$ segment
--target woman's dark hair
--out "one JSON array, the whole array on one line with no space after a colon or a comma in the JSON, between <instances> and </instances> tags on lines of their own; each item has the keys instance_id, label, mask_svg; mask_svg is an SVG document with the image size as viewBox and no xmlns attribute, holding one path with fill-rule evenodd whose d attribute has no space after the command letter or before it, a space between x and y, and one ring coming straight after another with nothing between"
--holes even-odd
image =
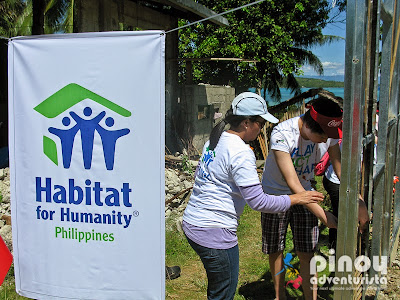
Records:
<instances>
[{"instance_id":1,"label":"woman's dark hair","mask_svg":"<svg viewBox=\"0 0 400 300\"><path fill-rule=\"evenodd\" d=\"M329 117L342 117L342 111L339 105L333 101L325 97L321 96L315 100L312 105L315 111L322 115ZM323 134L324 132L320 126L312 117L309 109L302 117L303 122L307 124L311 131L318 134Z\"/></svg>"},{"instance_id":2,"label":"woman's dark hair","mask_svg":"<svg viewBox=\"0 0 400 300\"><path fill-rule=\"evenodd\" d=\"M233 111L231 107L227 112L224 119L219 122L219 123L215 125L211 132L210 137L210 141L209 148L210 150L214 150L218 143L221 135L224 130L226 125L228 124L232 127L230 128L235 128L239 126L242 121L248 119L253 122L256 120L257 116L251 116L235 115L234 116Z\"/></svg>"}]
</instances>

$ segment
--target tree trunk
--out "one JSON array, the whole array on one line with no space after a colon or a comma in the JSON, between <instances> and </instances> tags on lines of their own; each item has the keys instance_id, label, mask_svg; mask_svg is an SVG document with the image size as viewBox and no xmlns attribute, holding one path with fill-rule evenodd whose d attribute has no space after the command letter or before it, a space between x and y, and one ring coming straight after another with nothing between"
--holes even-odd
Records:
<instances>
[{"instance_id":1,"label":"tree trunk","mask_svg":"<svg viewBox=\"0 0 400 300\"><path fill-rule=\"evenodd\" d=\"M45 4L45 0L33 0L32 5L33 18L32 31L32 35L37 35L44 34L44 20Z\"/></svg>"},{"instance_id":2,"label":"tree trunk","mask_svg":"<svg viewBox=\"0 0 400 300\"><path fill-rule=\"evenodd\" d=\"M73 32L76 33L80 32L82 29L82 0L72 0L74 1L72 6L73 12Z\"/></svg>"}]
</instances>

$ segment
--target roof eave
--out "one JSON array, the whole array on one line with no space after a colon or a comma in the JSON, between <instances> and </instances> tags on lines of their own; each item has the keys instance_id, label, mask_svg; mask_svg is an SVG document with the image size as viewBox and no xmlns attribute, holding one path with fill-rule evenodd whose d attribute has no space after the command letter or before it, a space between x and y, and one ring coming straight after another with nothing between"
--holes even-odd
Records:
<instances>
[{"instance_id":1,"label":"roof eave","mask_svg":"<svg viewBox=\"0 0 400 300\"><path fill-rule=\"evenodd\" d=\"M225 18L221 16L218 16L218 14L203 5L193 1L194 0L153 0L153 1L170 5L182 11L186 12L190 12L194 14L203 18L211 18L207 20L221 26L229 26L229 21Z\"/></svg>"}]
</instances>

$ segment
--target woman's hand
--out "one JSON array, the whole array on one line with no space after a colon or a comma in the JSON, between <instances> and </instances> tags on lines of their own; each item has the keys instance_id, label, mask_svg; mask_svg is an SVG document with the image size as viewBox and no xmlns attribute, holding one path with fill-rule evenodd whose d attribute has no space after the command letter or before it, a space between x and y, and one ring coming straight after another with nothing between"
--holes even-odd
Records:
<instances>
[{"instance_id":1,"label":"woman's hand","mask_svg":"<svg viewBox=\"0 0 400 300\"><path fill-rule=\"evenodd\" d=\"M324 196L322 193L315 191L306 191L295 194L289 195L291 201L291 205L301 205L320 202L324 200Z\"/></svg>"},{"instance_id":2,"label":"woman's hand","mask_svg":"<svg viewBox=\"0 0 400 300\"><path fill-rule=\"evenodd\" d=\"M304 205L329 228L337 228L337 224L338 220L331 212L324 211L322 207L316 203L320 202L324 200L323 194L316 191L307 191L295 194L289 196L293 205L297 204Z\"/></svg>"},{"instance_id":3,"label":"woman's hand","mask_svg":"<svg viewBox=\"0 0 400 300\"><path fill-rule=\"evenodd\" d=\"M358 201L359 203L358 217L359 223L360 224L359 227L360 233L364 233L363 232L367 227L368 224L370 220L369 218L368 209L364 201L360 196Z\"/></svg>"},{"instance_id":4,"label":"woman's hand","mask_svg":"<svg viewBox=\"0 0 400 300\"><path fill-rule=\"evenodd\" d=\"M338 220L331 212L327 211L325 211L326 221L326 223L322 220L328 228L334 228L336 229L338 224Z\"/></svg>"}]
</instances>

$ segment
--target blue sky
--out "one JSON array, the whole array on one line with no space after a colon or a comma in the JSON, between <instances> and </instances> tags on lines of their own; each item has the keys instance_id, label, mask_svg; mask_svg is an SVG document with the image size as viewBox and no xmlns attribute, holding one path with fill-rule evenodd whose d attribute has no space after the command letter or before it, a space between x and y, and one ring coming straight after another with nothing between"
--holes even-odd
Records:
<instances>
[{"instance_id":1,"label":"blue sky","mask_svg":"<svg viewBox=\"0 0 400 300\"><path fill-rule=\"evenodd\" d=\"M310 48L314 54L318 56L324 67L324 76L344 75L345 49L345 40L340 40L340 41L332 43L328 45ZM345 23L336 23L332 24L328 24L323 30L323 35L331 35L340 36L344 38L346 34L345 29ZM318 76L309 66L303 66L304 76ZM345 18L345 13L343 13L339 16L343 19Z\"/></svg>"}]
</instances>

